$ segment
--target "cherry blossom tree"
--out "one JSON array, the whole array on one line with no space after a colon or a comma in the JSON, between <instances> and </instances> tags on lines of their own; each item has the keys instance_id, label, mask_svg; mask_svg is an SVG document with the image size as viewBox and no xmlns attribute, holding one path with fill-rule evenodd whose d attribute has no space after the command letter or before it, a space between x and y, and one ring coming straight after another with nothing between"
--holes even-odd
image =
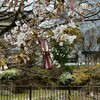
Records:
<instances>
[{"instance_id":1,"label":"cherry blossom tree","mask_svg":"<svg viewBox=\"0 0 100 100\"><path fill-rule=\"evenodd\" d=\"M83 27L79 27L87 22L92 21L92 22L100 20L99 16L100 12L99 5L100 7L100 3L99 0L94 1L90 2L92 0L76 0L78 1L72 0L34 0L31 2L28 0L2 0L0 7L3 8L0 12L3 15L0 15L0 22L4 21L7 22L7 25L2 24L0 27L2 27L0 32L0 36L2 36L3 35L5 40L15 47L15 46L22 50L21 46L23 45L25 53L25 55L31 55L33 48L33 47L38 45L38 40L42 38L44 38L48 39L49 42L52 42L52 39L55 40L55 44L59 44L59 48L61 45L62 47L64 43L71 44L75 43L80 44L82 43L81 28ZM23 57L24 61L23 59L24 64L26 62L24 58ZM26 56L27 60L29 60L28 56L27 58ZM34 44L33 46L33 42L34 40Z\"/></svg>"}]
</instances>

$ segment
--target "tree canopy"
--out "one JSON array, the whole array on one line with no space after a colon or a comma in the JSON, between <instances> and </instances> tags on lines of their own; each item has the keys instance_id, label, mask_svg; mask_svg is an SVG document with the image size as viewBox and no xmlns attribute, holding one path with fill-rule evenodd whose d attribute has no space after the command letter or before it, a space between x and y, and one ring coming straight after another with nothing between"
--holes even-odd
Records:
<instances>
[{"instance_id":1,"label":"tree canopy","mask_svg":"<svg viewBox=\"0 0 100 100\"><path fill-rule=\"evenodd\" d=\"M23 50L24 47L25 52L22 52L22 53L23 55L18 56L21 60L22 58L24 62L26 62L25 59L24 54L32 55L35 52L32 52L33 48L38 45L37 42L39 39L44 38L49 39L47 40L51 43L51 47L53 43L56 44L57 44L61 47L62 47L66 44L68 46L72 46L73 42L74 43L76 47L76 44L83 46L82 43L83 36L81 30L87 27L87 26L83 26L83 28L81 26L85 24L86 25L87 25L87 22L96 23L95 26L96 27L98 28L97 23L100 19L100 1L98 0L52 0L6 0L1 0L0 9L0 36L4 36L4 38L8 43L14 47L16 47L20 48L20 51L24 51ZM94 24L92 24L88 23L88 28L89 27L92 28ZM38 52L36 50L36 49L34 51ZM26 57L27 59L29 58L27 57ZM23 44L23 48L22 47Z\"/></svg>"}]
</instances>

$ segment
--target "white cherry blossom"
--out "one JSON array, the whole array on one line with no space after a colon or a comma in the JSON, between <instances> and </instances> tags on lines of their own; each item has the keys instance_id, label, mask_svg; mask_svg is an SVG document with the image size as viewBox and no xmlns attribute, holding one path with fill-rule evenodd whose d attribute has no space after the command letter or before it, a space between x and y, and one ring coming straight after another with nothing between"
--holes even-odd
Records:
<instances>
[{"instance_id":1,"label":"white cherry blossom","mask_svg":"<svg viewBox=\"0 0 100 100\"><path fill-rule=\"evenodd\" d=\"M15 27L11 30L12 36L10 35L8 35L4 38L6 39L7 38L11 44L12 45L17 45L19 48L21 45L22 44L26 45L25 40L27 38L29 38L29 35L34 34L31 28L25 23L21 26L19 26L19 23L21 22L17 21L16 24L18 26ZM14 40L16 41L13 41Z\"/></svg>"},{"instance_id":2,"label":"white cherry blossom","mask_svg":"<svg viewBox=\"0 0 100 100\"><path fill-rule=\"evenodd\" d=\"M48 9L46 10L52 12L54 9L54 5L50 4L46 9Z\"/></svg>"},{"instance_id":3,"label":"white cherry blossom","mask_svg":"<svg viewBox=\"0 0 100 100\"><path fill-rule=\"evenodd\" d=\"M20 21L16 21L15 23L17 26L21 26Z\"/></svg>"},{"instance_id":4,"label":"white cherry blossom","mask_svg":"<svg viewBox=\"0 0 100 100\"><path fill-rule=\"evenodd\" d=\"M74 28L77 28L77 26L76 26L74 21L72 19L71 22L67 25Z\"/></svg>"},{"instance_id":5,"label":"white cherry blossom","mask_svg":"<svg viewBox=\"0 0 100 100\"><path fill-rule=\"evenodd\" d=\"M73 28L76 28L75 24L72 20L70 24L69 22L68 26L66 25L61 25L55 28L57 29L53 30L54 34L52 37L53 38L57 41L55 42L59 42L59 45L62 46L63 46L63 44L64 40L66 42L67 41L71 44L72 44L74 40L75 40L77 36L76 35L72 35L72 36L64 33L63 30L64 30L69 26ZM62 41L63 41L63 42L62 42Z\"/></svg>"},{"instance_id":6,"label":"white cherry blossom","mask_svg":"<svg viewBox=\"0 0 100 100\"><path fill-rule=\"evenodd\" d=\"M63 42L61 42L60 41L59 46L63 46Z\"/></svg>"},{"instance_id":7,"label":"white cherry blossom","mask_svg":"<svg viewBox=\"0 0 100 100\"><path fill-rule=\"evenodd\" d=\"M50 1L49 5L46 7L47 11L52 12L54 9L54 1Z\"/></svg>"},{"instance_id":8,"label":"white cherry blossom","mask_svg":"<svg viewBox=\"0 0 100 100\"><path fill-rule=\"evenodd\" d=\"M80 5L82 9L88 9L89 6L87 5L89 4L83 3Z\"/></svg>"},{"instance_id":9,"label":"white cherry blossom","mask_svg":"<svg viewBox=\"0 0 100 100\"><path fill-rule=\"evenodd\" d=\"M74 35L70 36L68 35L66 39L67 39L70 44L72 44L76 38L78 36Z\"/></svg>"},{"instance_id":10,"label":"white cherry blossom","mask_svg":"<svg viewBox=\"0 0 100 100\"><path fill-rule=\"evenodd\" d=\"M66 27L67 29L67 25L61 25L57 27L56 28L56 29L52 31L55 33L61 33Z\"/></svg>"},{"instance_id":11,"label":"white cherry blossom","mask_svg":"<svg viewBox=\"0 0 100 100\"><path fill-rule=\"evenodd\" d=\"M70 16L73 12L71 9L68 13L68 16Z\"/></svg>"},{"instance_id":12,"label":"white cherry blossom","mask_svg":"<svg viewBox=\"0 0 100 100\"><path fill-rule=\"evenodd\" d=\"M24 28L28 28L27 24L24 23L22 26Z\"/></svg>"}]
</instances>

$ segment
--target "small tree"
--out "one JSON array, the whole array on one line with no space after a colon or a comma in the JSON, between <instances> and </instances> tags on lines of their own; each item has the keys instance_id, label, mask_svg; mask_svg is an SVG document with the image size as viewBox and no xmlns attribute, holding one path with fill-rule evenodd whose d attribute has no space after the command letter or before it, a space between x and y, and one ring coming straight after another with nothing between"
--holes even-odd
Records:
<instances>
[{"instance_id":1,"label":"small tree","mask_svg":"<svg viewBox=\"0 0 100 100\"><path fill-rule=\"evenodd\" d=\"M69 46L65 43L64 42L63 46L59 47L59 43L54 43L54 45L52 47L51 51L53 55L53 59L57 61L61 66L61 67L65 67L65 65L68 61L68 55L71 51L71 47Z\"/></svg>"}]
</instances>

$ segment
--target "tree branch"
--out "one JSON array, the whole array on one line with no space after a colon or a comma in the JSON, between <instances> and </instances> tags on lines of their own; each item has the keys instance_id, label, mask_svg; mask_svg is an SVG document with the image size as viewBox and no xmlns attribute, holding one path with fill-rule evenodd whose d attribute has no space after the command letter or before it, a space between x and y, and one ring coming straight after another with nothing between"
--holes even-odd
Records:
<instances>
[{"instance_id":1,"label":"tree branch","mask_svg":"<svg viewBox=\"0 0 100 100\"><path fill-rule=\"evenodd\" d=\"M83 21L95 21L100 20L100 18L96 18L94 19L87 19Z\"/></svg>"},{"instance_id":2,"label":"tree branch","mask_svg":"<svg viewBox=\"0 0 100 100\"><path fill-rule=\"evenodd\" d=\"M0 21L7 20L13 17L15 15L11 15L11 16L0 18Z\"/></svg>"},{"instance_id":3,"label":"tree branch","mask_svg":"<svg viewBox=\"0 0 100 100\"><path fill-rule=\"evenodd\" d=\"M1 36L7 32L8 31L12 29L12 27L16 26L15 25L15 21L17 21L18 16L20 12L20 6L19 9L16 11L15 16L11 24L0 32L0 36Z\"/></svg>"}]
</instances>

